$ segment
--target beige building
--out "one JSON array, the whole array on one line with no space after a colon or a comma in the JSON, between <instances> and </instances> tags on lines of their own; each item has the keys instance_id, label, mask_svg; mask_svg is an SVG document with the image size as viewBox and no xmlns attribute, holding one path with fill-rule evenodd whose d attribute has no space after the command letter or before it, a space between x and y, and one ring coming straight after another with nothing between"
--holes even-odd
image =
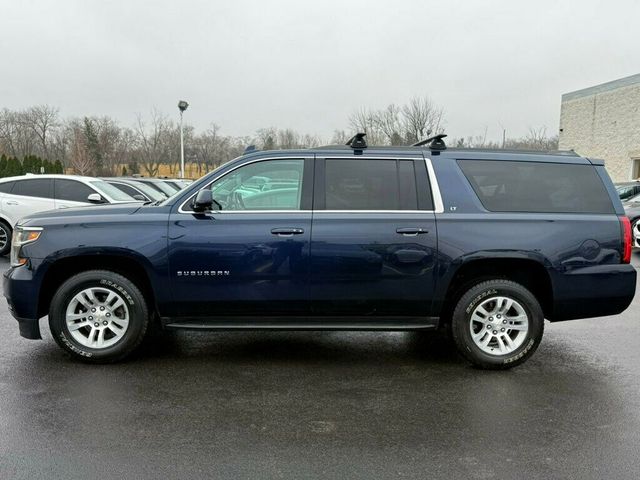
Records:
<instances>
[{"instance_id":1,"label":"beige building","mask_svg":"<svg viewBox=\"0 0 640 480\"><path fill-rule=\"evenodd\" d=\"M562 95L559 141L559 149L572 149L581 155L604 160L607 170L615 183L640 178L640 74L635 75Z\"/></svg>"}]
</instances>

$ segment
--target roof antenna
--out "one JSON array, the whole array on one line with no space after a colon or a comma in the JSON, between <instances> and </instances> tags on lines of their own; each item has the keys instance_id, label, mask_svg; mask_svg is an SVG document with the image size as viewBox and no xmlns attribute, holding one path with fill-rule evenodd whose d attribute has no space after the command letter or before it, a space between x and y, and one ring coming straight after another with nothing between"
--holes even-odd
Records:
<instances>
[{"instance_id":1,"label":"roof antenna","mask_svg":"<svg viewBox=\"0 0 640 480\"><path fill-rule=\"evenodd\" d=\"M366 133L356 133L352 138L347 141L346 145L347 145L354 149L362 149L367 148L367 144L365 139Z\"/></svg>"},{"instance_id":2,"label":"roof antenna","mask_svg":"<svg viewBox=\"0 0 640 480\"><path fill-rule=\"evenodd\" d=\"M431 150L444 150L447 148L445 143L443 139L448 136L445 134L439 134L434 136L433 136L421 141L415 143L411 146L417 147L421 146L428 145Z\"/></svg>"}]
</instances>

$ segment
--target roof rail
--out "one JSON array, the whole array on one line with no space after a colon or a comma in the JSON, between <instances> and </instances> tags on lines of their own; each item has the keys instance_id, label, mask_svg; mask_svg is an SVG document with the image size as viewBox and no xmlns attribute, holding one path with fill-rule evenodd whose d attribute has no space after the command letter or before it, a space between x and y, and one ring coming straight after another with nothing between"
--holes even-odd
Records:
<instances>
[{"instance_id":1,"label":"roof rail","mask_svg":"<svg viewBox=\"0 0 640 480\"><path fill-rule=\"evenodd\" d=\"M444 150L447 148L445 143L443 139L448 136L445 134L439 134L434 136L433 136L415 143L411 146L417 147L421 146L428 145L430 149L435 150Z\"/></svg>"},{"instance_id":2,"label":"roof rail","mask_svg":"<svg viewBox=\"0 0 640 480\"><path fill-rule=\"evenodd\" d=\"M356 133L352 138L347 141L346 145L349 146L354 149L363 149L368 147L368 146L365 139L366 133Z\"/></svg>"}]
</instances>

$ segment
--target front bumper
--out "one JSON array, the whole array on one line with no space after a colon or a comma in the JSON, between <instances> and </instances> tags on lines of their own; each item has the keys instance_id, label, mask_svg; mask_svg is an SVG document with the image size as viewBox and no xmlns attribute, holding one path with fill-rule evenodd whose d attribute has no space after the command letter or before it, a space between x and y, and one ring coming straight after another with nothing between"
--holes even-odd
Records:
<instances>
[{"instance_id":1,"label":"front bumper","mask_svg":"<svg viewBox=\"0 0 640 480\"><path fill-rule=\"evenodd\" d=\"M32 339L41 339L38 311L39 282L35 281L32 270L27 266L15 268L11 268L4 273L3 280L4 295L7 300L10 313L18 321L19 325L20 335L25 338Z\"/></svg>"}]
</instances>

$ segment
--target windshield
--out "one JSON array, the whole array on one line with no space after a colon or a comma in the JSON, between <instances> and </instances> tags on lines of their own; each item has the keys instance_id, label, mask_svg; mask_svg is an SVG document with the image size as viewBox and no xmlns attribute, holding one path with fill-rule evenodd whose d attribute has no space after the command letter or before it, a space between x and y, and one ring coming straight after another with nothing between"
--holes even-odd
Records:
<instances>
[{"instance_id":1,"label":"windshield","mask_svg":"<svg viewBox=\"0 0 640 480\"><path fill-rule=\"evenodd\" d=\"M143 193L150 199L154 201L164 201L168 196L158 191L144 183L136 181L130 181L129 183Z\"/></svg>"},{"instance_id":2,"label":"windshield","mask_svg":"<svg viewBox=\"0 0 640 480\"><path fill-rule=\"evenodd\" d=\"M104 181L100 180L88 182L93 186L102 194L115 201L130 202L136 202L138 201L126 193L120 190L116 187Z\"/></svg>"},{"instance_id":3,"label":"windshield","mask_svg":"<svg viewBox=\"0 0 640 480\"><path fill-rule=\"evenodd\" d=\"M171 196L176 193L176 190L172 188L168 185L161 181L141 181L140 179L141 182L151 186L151 187L161 191L167 195L167 196Z\"/></svg>"}]
</instances>

